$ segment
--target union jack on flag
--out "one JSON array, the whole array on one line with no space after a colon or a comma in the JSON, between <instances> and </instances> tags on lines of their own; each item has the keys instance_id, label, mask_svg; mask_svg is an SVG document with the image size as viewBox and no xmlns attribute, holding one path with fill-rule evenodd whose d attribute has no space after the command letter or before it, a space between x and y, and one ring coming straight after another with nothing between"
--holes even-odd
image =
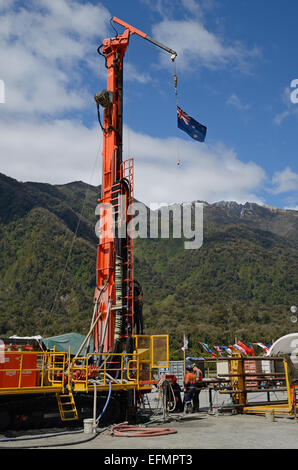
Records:
<instances>
[{"instance_id":1,"label":"union jack on flag","mask_svg":"<svg viewBox=\"0 0 298 470\"><path fill-rule=\"evenodd\" d=\"M183 119L186 125L188 125L190 121L190 119L191 119L189 115L185 113L182 109L177 106L177 109L178 119Z\"/></svg>"},{"instance_id":2,"label":"union jack on flag","mask_svg":"<svg viewBox=\"0 0 298 470\"><path fill-rule=\"evenodd\" d=\"M200 142L204 142L206 137L207 129L206 127L195 120L181 109L181 108L177 106L178 127L189 135L194 139Z\"/></svg>"}]
</instances>

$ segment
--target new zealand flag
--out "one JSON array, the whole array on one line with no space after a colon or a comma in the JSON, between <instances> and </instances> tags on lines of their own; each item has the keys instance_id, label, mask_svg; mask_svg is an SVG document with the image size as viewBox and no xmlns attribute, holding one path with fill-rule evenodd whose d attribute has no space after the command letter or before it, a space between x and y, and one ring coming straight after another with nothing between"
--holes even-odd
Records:
<instances>
[{"instance_id":1,"label":"new zealand flag","mask_svg":"<svg viewBox=\"0 0 298 470\"><path fill-rule=\"evenodd\" d=\"M207 129L205 126L199 123L191 117L184 112L181 108L177 106L178 128L179 128L184 131L194 139L200 142L204 142L206 137Z\"/></svg>"}]
</instances>

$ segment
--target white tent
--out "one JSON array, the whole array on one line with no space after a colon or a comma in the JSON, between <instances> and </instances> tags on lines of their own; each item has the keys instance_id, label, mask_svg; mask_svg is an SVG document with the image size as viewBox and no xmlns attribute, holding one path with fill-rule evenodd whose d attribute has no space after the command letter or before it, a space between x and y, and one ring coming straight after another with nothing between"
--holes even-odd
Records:
<instances>
[{"instance_id":1,"label":"white tent","mask_svg":"<svg viewBox=\"0 0 298 470\"><path fill-rule=\"evenodd\" d=\"M297 370L298 368L298 333L293 333L282 337L277 340L271 347L269 351L269 356L277 356L280 354L289 354L292 362Z\"/></svg>"}]
</instances>

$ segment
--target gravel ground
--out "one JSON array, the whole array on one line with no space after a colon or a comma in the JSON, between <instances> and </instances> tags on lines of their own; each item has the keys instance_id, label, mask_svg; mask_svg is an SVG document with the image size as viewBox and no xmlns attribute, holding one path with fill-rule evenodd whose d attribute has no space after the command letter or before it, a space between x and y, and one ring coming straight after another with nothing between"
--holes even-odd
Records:
<instances>
[{"instance_id":1,"label":"gravel ground","mask_svg":"<svg viewBox=\"0 0 298 470\"><path fill-rule=\"evenodd\" d=\"M152 423L151 427L174 428L176 432L169 435L154 437L115 437L110 435L107 429L87 442L81 442L91 437L85 433L70 434L24 441L0 442L0 448L15 449L27 447L35 448L38 446L45 449L51 445L51 449L94 449L101 450L102 459L116 458L118 454L123 456L123 449L129 457L129 451L138 450L148 451L153 450L175 450L184 449L188 450L205 449L298 449L298 421L284 417L276 417L273 423L267 417L254 415L223 415L216 412L217 406L222 403L224 399L216 393L214 397L214 406L215 414L209 414L209 397L207 391L201 391L201 412L188 415L170 415L170 419L166 422ZM152 393L151 399L152 407L157 398ZM41 433L49 433L53 430L41 430ZM24 437L33 434L27 431ZM114 463L107 460L102 463ZM133 466L133 462L125 462Z\"/></svg>"}]
</instances>

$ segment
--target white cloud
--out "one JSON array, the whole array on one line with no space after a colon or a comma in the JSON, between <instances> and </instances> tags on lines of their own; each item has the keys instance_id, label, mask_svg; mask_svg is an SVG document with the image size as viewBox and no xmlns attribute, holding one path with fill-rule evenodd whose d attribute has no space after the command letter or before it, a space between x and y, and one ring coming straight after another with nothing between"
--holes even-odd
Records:
<instances>
[{"instance_id":1,"label":"white cloud","mask_svg":"<svg viewBox=\"0 0 298 470\"><path fill-rule=\"evenodd\" d=\"M197 200L205 200L211 202L226 200L261 202L257 194L266 177L263 169L254 163L242 163L233 150L221 145L210 147L205 144L199 144L176 138L160 139L144 134L137 133L126 127L124 131L124 159L131 155L135 160L135 197L144 202L177 202ZM2 124L2 137L0 141L1 171L7 175L22 181L34 181L61 184L80 179L95 186L101 183L101 145L102 135L98 126L89 130L82 123L64 120L56 120L49 122L18 122ZM91 175L97 157L96 171ZM181 160L181 166L177 166L177 157Z\"/></svg>"},{"instance_id":2,"label":"white cloud","mask_svg":"<svg viewBox=\"0 0 298 470\"><path fill-rule=\"evenodd\" d=\"M82 3L77 0L29 0L23 7L18 7L18 1L12 0L6 4L2 4L0 0L0 11L3 10L0 19L0 63L5 65L1 72L1 78L6 84L6 105L2 109L3 114L22 113L34 115L36 113L53 116L75 110L81 110L88 107L90 103L90 94L86 90L85 74L89 72L89 76L106 80L106 70L103 59L99 57L96 51L100 40L111 35L111 29L109 23L111 16L107 8L98 2L95 6L89 2ZM150 79L149 74L139 70L133 63L127 63L125 69L125 80L146 84Z\"/></svg>"},{"instance_id":3,"label":"white cloud","mask_svg":"<svg viewBox=\"0 0 298 470\"><path fill-rule=\"evenodd\" d=\"M291 94L293 90L292 90L288 87L286 87L283 91L281 98L285 108L283 111L275 115L274 120L273 120L276 125L281 125L285 119L286 119L291 116L295 116L298 117L298 109L297 105L293 104L291 100Z\"/></svg>"},{"instance_id":4,"label":"white cloud","mask_svg":"<svg viewBox=\"0 0 298 470\"><path fill-rule=\"evenodd\" d=\"M216 0L200 0L199 2L196 0L181 0L182 7L184 8L186 14L188 14L188 17L192 19L197 19L201 21L205 19L206 14L210 12L214 13L217 8L219 4ZM166 15L165 18L169 19L168 15Z\"/></svg>"},{"instance_id":5,"label":"white cloud","mask_svg":"<svg viewBox=\"0 0 298 470\"><path fill-rule=\"evenodd\" d=\"M160 14L163 19L168 19L173 17L179 15L180 11L183 11L185 15L190 14L194 17L201 18L203 17L205 13L216 8L217 4L217 0L200 0L199 2L196 0L155 0L153 3L152 0L141 0L141 4L142 3L152 10Z\"/></svg>"},{"instance_id":6,"label":"white cloud","mask_svg":"<svg viewBox=\"0 0 298 470\"><path fill-rule=\"evenodd\" d=\"M192 15L194 15L198 17L201 17L202 13L202 5L198 3L194 0L181 0L181 2L184 8L189 11Z\"/></svg>"},{"instance_id":7,"label":"white cloud","mask_svg":"<svg viewBox=\"0 0 298 470\"><path fill-rule=\"evenodd\" d=\"M163 17L168 17L174 14L177 8L177 7L176 3L172 0L155 0L153 3L152 0L140 0L146 7L158 13Z\"/></svg>"},{"instance_id":8,"label":"white cloud","mask_svg":"<svg viewBox=\"0 0 298 470\"><path fill-rule=\"evenodd\" d=\"M124 74L125 80L138 82L139 83L143 84L147 83L152 80L148 72L140 72L134 64L128 62L125 66Z\"/></svg>"},{"instance_id":9,"label":"white cloud","mask_svg":"<svg viewBox=\"0 0 298 470\"><path fill-rule=\"evenodd\" d=\"M169 203L198 200L205 200L209 202L215 202L219 200L234 200L240 202L262 202L256 194L266 179L266 174L261 167L252 162L244 163L240 161L234 150L227 148L223 145L212 146L189 142L176 138L161 139L137 133L129 129L125 129L124 137L125 137L124 145L125 153L135 156L135 197L145 202L165 202ZM176 165L178 159L182 160L180 166Z\"/></svg>"},{"instance_id":10,"label":"white cloud","mask_svg":"<svg viewBox=\"0 0 298 470\"><path fill-rule=\"evenodd\" d=\"M79 122L64 120L53 120L49 122L36 121L8 123L2 123L0 144L1 172L20 181L26 181L45 182L53 184L62 184L76 180L81 180L96 185L100 184L99 179L91 182L91 172L97 155L98 157L97 171L99 175L99 157L101 133L98 128L89 129Z\"/></svg>"},{"instance_id":11,"label":"white cloud","mask_svg":"<svg viewBox=\"0 0 298 470\"><path fill-rule=\"evenodd\" d=\"M15 1L16 0L0 0L0 11L4 11L10 8L14 5Z\"/></svg>"},{"instance_id":12,"label":"white cloud","mask_svg":"<svg viewBox=\"0 0 298 470\"><path fill-rule=\"evenodd\" d=\"M274 118L274 123L277 125L283 124L281 123L292 114L291 113L289 110L286 110L282 112L277 114Z\"/></svg>"},{"instance_id":13,"label":"white cloud","mask_svg":"<svg viewBox=\"0 0 298 470\"><path fill-rule=\"evenodd\" d=\"M238 94L233 94L227 99L226 104L230 105L236 108L241 111L250 109L250 106L251 105L242 103L241 99L236 95Z\"/></svg>"},{"instance_id":14,"label":"white cloud","mask_svg":"<svg viewBox=\"0 0 298 470\"><path fill-rule=\"evenodd\" d=\"M274 194L278 194L295 191L298 191L298 174L293 172L290 167L286 167L283 171L277 172L273 175L272 182L275 187L273 191Z\"/></svg>"},{"instance_id":15,"label":"white cloud","mask_svg":"<svg viewBox=\"0 0 298 470\"><path fill-rule=\"evenodd\" d=\"M173 21L164 19L161 23L157 24L153 27L153 37L178 52L179 67L186 69L193 70L195 63L195 67L204 66L210 68L217 68L224 65L233 64L243 71L248 71L248 65L249 59L259 57L260 51L256 48L249 50L239 42L229 45L223 39L208 31L202 23L198 21L190 20Z\"/></svg>"},{"instance_id":16,"label":"white cloud","mask_svg":"<svg viewBox=\"0 0 298 470\"><path fill-rule=\"evenodd\" d=\"M90 3L81 3L76 0L32 0L20 8L18 2L10 2L10 8L6 8L0 17L0 62L3 66L1 77L6 85L7 96L5 112L42 113L52 114L80 108L86 105L85 85L82 79L82 63L85 69L90 70L92 59L96 54L99 36L107 34L107 26L110 15L107 9L99 3L95 6Z\"/></svg>"},{"instance_id":17,"label":"white cloud","mask_svg":"<svg viewBox=\"0 0 298 470\"><path fill-rule=\"evenodd\" d=\"M5 118L1 123L0 156L1 166L0 171L21 181L34 181L61 184L76 180L82 180L92 184L100 184L101 163L100 150L101 132L98 125L90 129L80 122L63 119L59 113L83 108L89 105L90 96L85 93L82 70L86 73L95 71L92 55L100 37L108 37L107 25L111 14L100 4L82 3L76 0L29 0L24 7L19 7L19 2L11 0L5 10L0 0L0 7L3 11L0 20L0 61L5 65L3 78L6 86ZM243 163L234 151L222 145L210 146L176 138L161 139L138 133L126 127L124 131L124 149L126 158L132 155L135 159L135 196L145 202L177 202L201 199L210 202L226 200L261 202L257 195L266 177L262 168L253 162ZM210 67L216 67L233 62L240 64L249 54L240 44L227 46L224 41L208 31L199 21L171 21L165 20L154 28L156 38L180 52L180 67L184 61L187 66L194 62ZM130 64L126 69L126 79L146 83L150 77ZM97 155L96 179L90 180L90 174ZM196 4L191 0L187 0L188 10L194 9ZM18 112L27 113L26 119L22 119ZM181 165L177 167L177 159L181 159Z\"/></svg>"}]
</instances>

